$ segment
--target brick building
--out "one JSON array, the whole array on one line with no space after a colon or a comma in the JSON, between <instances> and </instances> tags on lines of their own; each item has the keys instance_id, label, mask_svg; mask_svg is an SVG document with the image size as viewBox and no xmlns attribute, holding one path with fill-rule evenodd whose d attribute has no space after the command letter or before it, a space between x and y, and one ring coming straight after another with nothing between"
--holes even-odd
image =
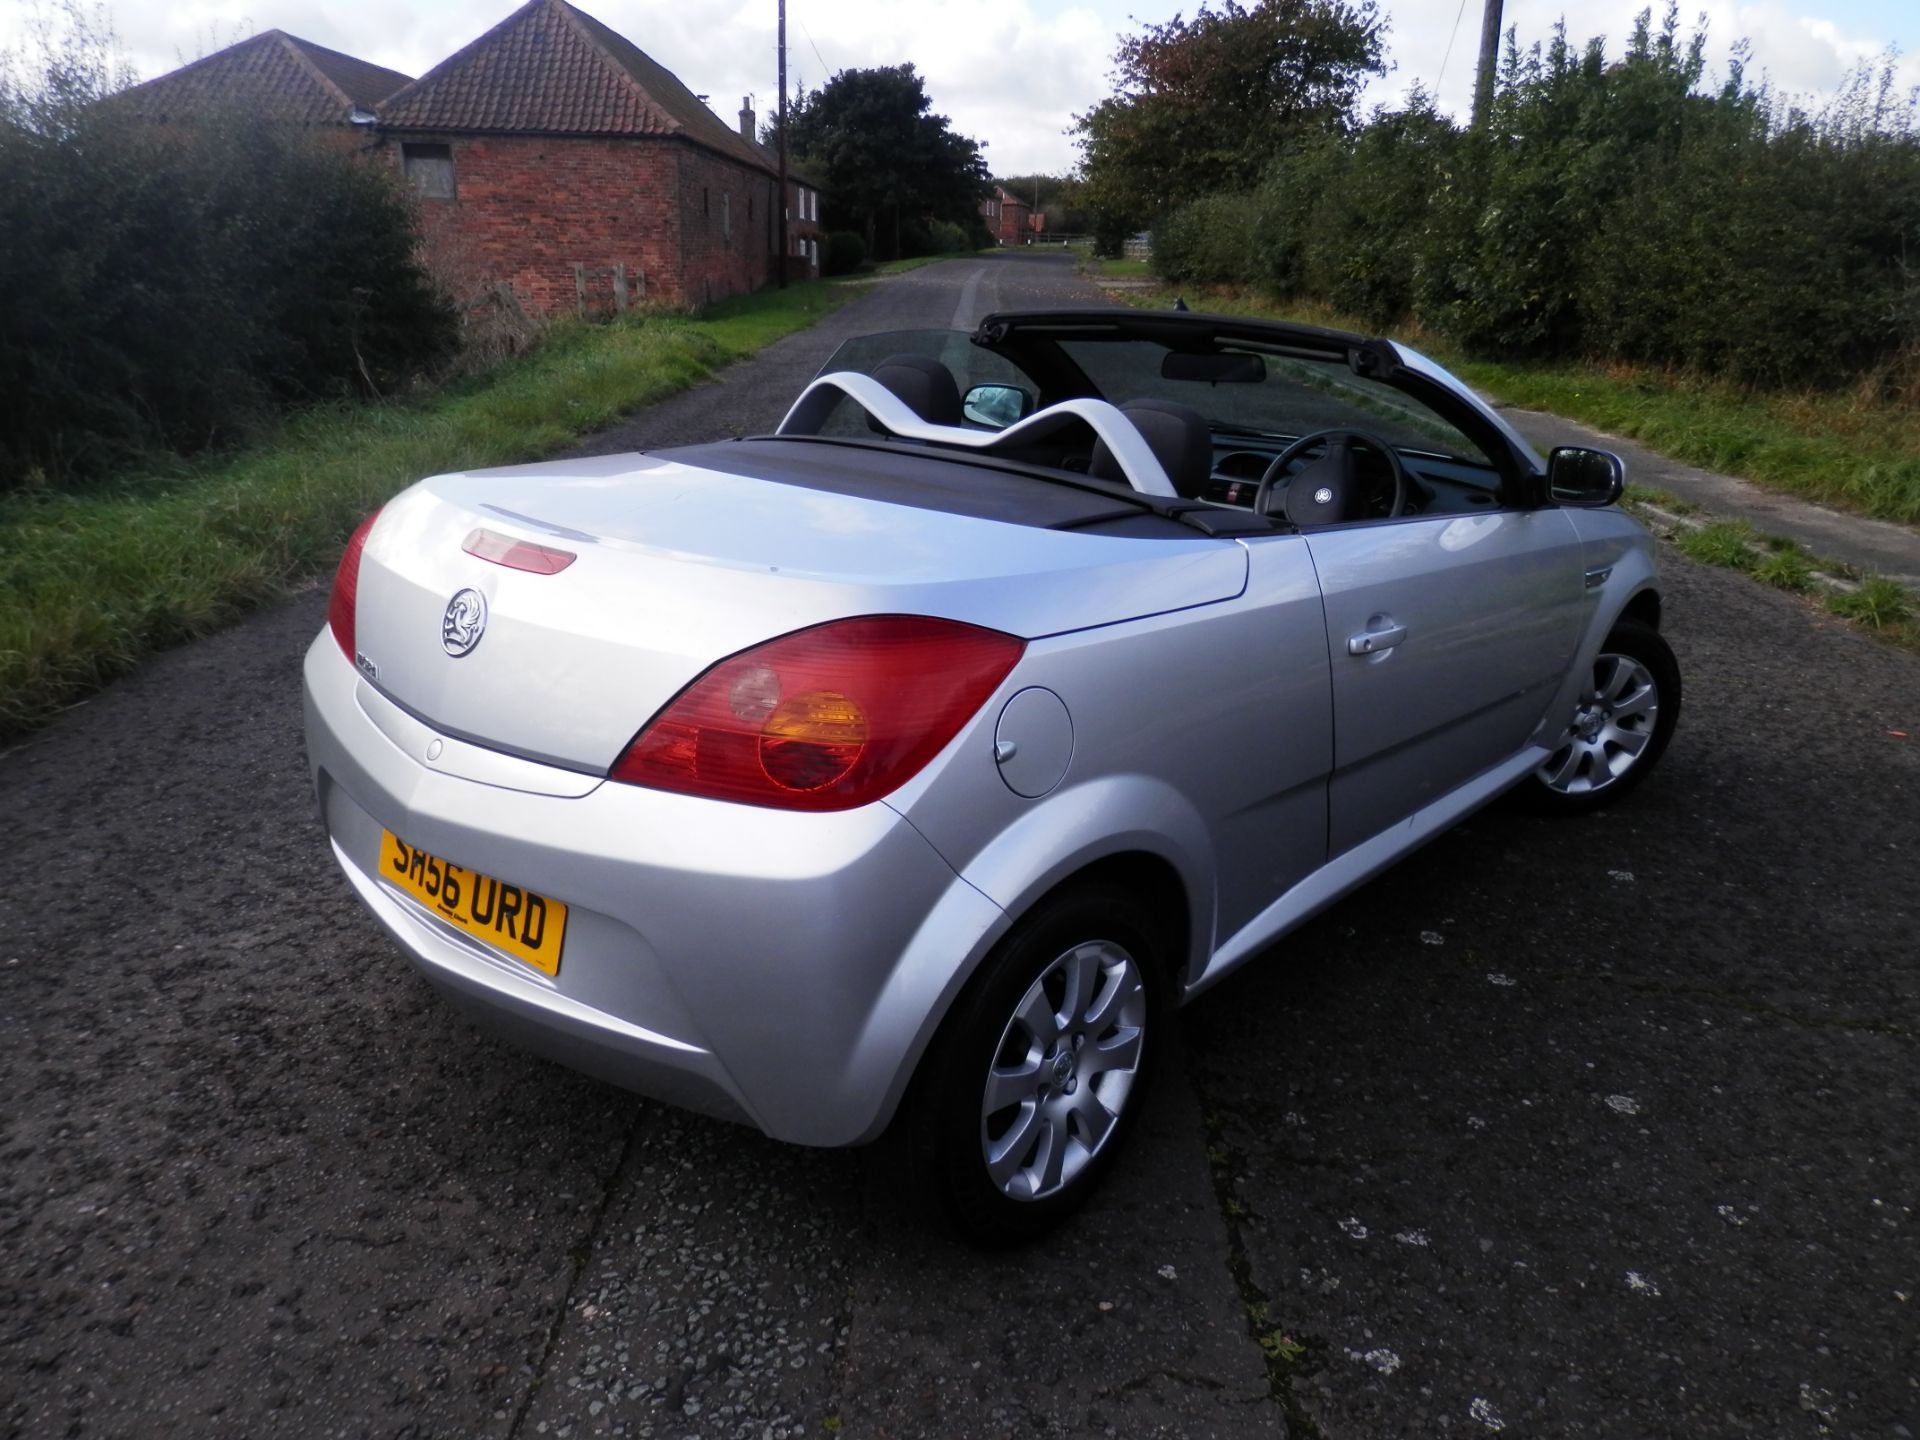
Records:
<instances>
[{"instance_id":1,"label":"brick building","mask_svg":"<svg viewBox=\"0 0 1920 1440\"><path fill-rule=\"evenodd\" d=\"M380 132L421 199L432 246L455 262L509 283L527 309L551 313L621 295L696 304L759 288L773 277L778 241L776 168L762 147L723 122L674 76L623 37L562 0L531 0L493 29L379 105Z\"/></svg>"},{"instance_id":2,"label":"brick building","mask_svg":"<svg viewBox=\"0 0 1920 1440\"><path fill-rule=\"evenodd\" d=\"M416 80L276 32L259 35L126 93L144 117L163 121L217 103L248 106L278 120L337 128L377 162L395 165L416 195L432 267L458 298L470 302L504 284L527 312L596 311L646 299L696 305L759 288L776 278L779 247L776 157L753 138L753 112L743 104L738 129L725 123L678 79L628 40L563 0L531 0L491 30ZM820 273L819 196L805 177L789 173L789 274L802 278Z\"/></svg>"},{"instance_id":3,"label":"brick building","mask_svg":"<svg viewBox=\"0 0 1920 1440\"><path fill-rule=\"evenodd\" d=\"M980 203L979 211L990 235L1001 245L1019 244L1044 229L1044 214L1036 213L1030 203L996 184L991 195Z\"/></svg>"}]
</instances>

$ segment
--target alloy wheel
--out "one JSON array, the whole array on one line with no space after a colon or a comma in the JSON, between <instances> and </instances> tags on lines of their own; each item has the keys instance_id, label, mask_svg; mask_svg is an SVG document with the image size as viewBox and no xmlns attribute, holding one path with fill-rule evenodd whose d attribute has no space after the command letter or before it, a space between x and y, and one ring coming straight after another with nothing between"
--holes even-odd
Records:
<instances>
[{"instance_id":1,"label":"alloy wheel","mask_svg":"<svg viewBox=\"0 0 1920 1440\"><path fill-rule=\"evenodd\" d=\"M1004 1194L1016 1200L1043 1200L1071 1184L1110 1138L1133 1090L1141 1061L1148 1001L1142 968L1128 951L1112 941L1091 941L1074 946L1053 960L1030 985L1006 1025L988 1071L981 1104L980 1143L990 1180Z\"/></svg>"},{"instance_id":2,"label":"alloy wheel","mask_svg":"<svg viewBox=\"0 0 1920 1440\"><path fill-rule=\"evenodd\" d=\"M1660 706L1659 689L1650 670L1632 655L1605 653L1596 658L1592 686L1578 697L1567 731L1558 749L1535 773L1548 790L1567 795L1591 794L1615 784L1631 771L1654 737Z\"/></svg>"}]
</instances>

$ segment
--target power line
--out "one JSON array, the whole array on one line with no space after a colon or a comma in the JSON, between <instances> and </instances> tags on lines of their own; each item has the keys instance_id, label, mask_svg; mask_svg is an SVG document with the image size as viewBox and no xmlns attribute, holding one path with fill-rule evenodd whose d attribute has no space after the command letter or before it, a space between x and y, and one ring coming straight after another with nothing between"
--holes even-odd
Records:
<instances>
[{"instance_id":1,"label":"power line","mask_svg":"<svg viewBox=\"0 0 1920 1440\"><path fill-rule=\"evenodd\" d=\"M1439 91L1444 79L1444 74L1457 34L1459 24L1464 12L1465 0L1461 0L1456 16L1436 82L1434 98L1437 105L1439 98Z\"/></svg>"},{"instance_id":2,"label":"power line","mask_svg":"<svg viewBox=\"0 0 1920 1440\"><path fill-rule=\"evenodd\" d=\"M821 67L824 80L828 67L826 63L803 20L797 14L794 18L802 30Z\"/></svg>"}]
</instances>

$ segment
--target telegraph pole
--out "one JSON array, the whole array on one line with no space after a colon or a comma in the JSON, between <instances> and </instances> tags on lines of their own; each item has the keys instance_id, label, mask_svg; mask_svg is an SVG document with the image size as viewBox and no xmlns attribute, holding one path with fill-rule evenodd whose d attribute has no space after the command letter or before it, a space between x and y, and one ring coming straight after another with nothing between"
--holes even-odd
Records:
<instances>
[{"instance_id":1,"label":"telegraph pole","mask_svg":"<svg viewBox=\"0 0 1920 1440\"><path fill-rule=\"evenodd\" d=\"M1486 0L1483 22L1472 117L1473 129L1483 129L1489 122L1494 90L1501 36L1502 0Z\"/></svg>"},{"instance_id":2,"label":"telegraph pole","mask_svg":"<svg viewBox=\"0 0 1920 1440\"><path fill-rule=\"evenodd\" d=\"M787 286L789 235L789 202L787 157L786 0L778 0L778 136L779 234L778 285L783 291Z\"/></svg>"}]
</instances>

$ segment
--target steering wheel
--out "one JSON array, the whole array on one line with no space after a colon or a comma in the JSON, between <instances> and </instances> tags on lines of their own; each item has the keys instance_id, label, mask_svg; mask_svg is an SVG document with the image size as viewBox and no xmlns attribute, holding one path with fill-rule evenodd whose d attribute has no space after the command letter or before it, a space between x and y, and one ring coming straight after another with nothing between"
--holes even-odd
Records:
<instances>
[{"instance_id":1,"label":"steering wheel","mask_svg":"<svg viewBox=\"0 0 1920 1440\"><path fill-rule=\"evenodd\" d=\"M1321 525L1363 519L1370 496L1359 482L1354 453L1356 444L1383 458L1393 481L1392 497L1383 519L1405 514L1412 489L1398 451L1377 436L1356 429L1330 428L1303 435L1279 453L1262 474L1253 504L1255 514L1266 514L1273 489L1285 485L1285 516L1298 526ZM1325 446L1325 453L1287 480L1287 468L1314 448Z\"/></svg>"}]
</instances>

